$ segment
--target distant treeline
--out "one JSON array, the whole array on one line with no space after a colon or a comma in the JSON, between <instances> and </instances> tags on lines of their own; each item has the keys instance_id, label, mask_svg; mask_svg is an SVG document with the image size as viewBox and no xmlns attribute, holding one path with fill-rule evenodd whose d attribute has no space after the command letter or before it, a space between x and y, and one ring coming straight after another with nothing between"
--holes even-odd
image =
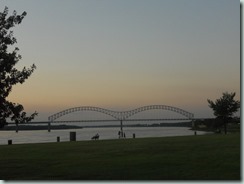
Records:
<instances>
[{"instance_id":1,"label":"distant treeline","mask_svg":"<svg viewBox=\"0 0 244 184\"><path fill-rule=\"evenodd\" d=\"M123 127L191 127L193 123L189 122L179 122L177 123L162 123L144 124L131 124L133 125L124 124ZM51 129L53 130L68 129L72 129L91 128L99 128L99 127L103 128L116 127L120 127L120 125L94 125L82 126L68 125L62 124L64 125L51 125ZM19 124L18 126L18 130L48 130L48 125L33 125ZM10 124L12 125L8 125L0 129L0 131L16 130L16 128L15 124ZM34 124L36 124L35 122Z\"/></svg>"},{"instance_id":2,"label":"distant treeline","mask_svg":"<svg viewBox=\"0 0 244 184\"><path fill-rule=\"evenodd\" d=\"M192 125L192 123L190 122L179 122L175 123L161 123L145 124L139 124L131 125L127 125L125 126L132 127L191 127Z\"/></svg>"},{"instance_id":3,"label":"distant treeline","mask_svg":"<svg viewBox=\"0 0 244 184\"><path fill-rule=\"evenodd\" d=\"M214 131L218 128L221 123L222 122L218 120L213 118L208 118L210 119L198 119L194 121L195 125L194 129L206 131ZM189 122L183 122L171 123L173 122L146 124L147 123L137 124L130 124L132 125L125 123L124 122L123 127L191 127L192 129L192 123L191 121ZM69 125L61 124L63 125L53 125L52 123L51 128L52 130L69 129L93 128L97 128L101 127L102 128L115 127L119 127L121 126L117 124L113 125L87 125L83 126ZM48 122L33 122L33 123L26 125L28 124L19 124L18 129L19 130L48 130L48 126L46 123ZM240 130L240 118L234 118L230 120L228 125L229 129L236 129ZM0 130L4 131L11 130L16 130L16 127L14 123L8 123L10 124L0 129ZM40 124L44 124L45 125L40 125Z\"/></svg>"},{"instance_id":4,"label":"distant treeline","mask_svg":"<svg viewBox=\"0 0 244 184\"><path fill-rule=\"evenodd\" d=\"M218 131L224 127L223 122L221 119L211 118L207 118L209 119L199 119L195 121L195 127L198 130L207 131L211 131L215 132ZM232 131L237 132L235 131L240 131L240 119L239 117L236 117L229 119L227 126L228 131Z\"/></svg>"},{"instance_id":5,"label":"distant treeline","mask_svg":"<svg viewBox=\"0 0 244 184\"><path fill-rule=\"evenodd\" d=\"M18 130L48 130L48 126L46 125L21 125L21 123L18 127ZM72 125L51 125L51 129L53 130L68 129L79 129L83 128L83 127ZM10 126L6 126L0 129L0 131L16 130L16 126L14 125Z\"/></svg>"},{"instance_id":6,"label":"distant treeline","mask_svg":"<svg viewBox=\"0 0 244 184\"><path fill-rule=\"evenodd\" d=\"M192 125L192 123L190 122L180 122L176 123L162 123L146 124L133 124L131 125L127 124L123 124L123 127L191 127ZM89 126L83 126L83 128L92 128L105 127L103 128L110 127L120 127L120 125L89 125L91 126L87 125Z\"/></svg>"}]
</instances>

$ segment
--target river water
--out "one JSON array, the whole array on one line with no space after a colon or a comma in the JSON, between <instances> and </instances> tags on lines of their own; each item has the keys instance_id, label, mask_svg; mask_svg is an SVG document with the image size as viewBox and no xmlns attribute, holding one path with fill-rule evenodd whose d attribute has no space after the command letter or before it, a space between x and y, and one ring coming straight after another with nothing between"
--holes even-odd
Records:
<instances>
[{"instance_id":1,"label":"river water","mask_svg":"<svg viewBox=\"0 0 244 184\"><path fill-rule=\"evenodd\" d=\"M117 128L119 127L109 128L92 128L74 129L56 130L52 130L49 132L46 130L24 131L20 131L17 133L14 131L0 131L0 145L4 145L8 144L8 140L12 140L12 144L34 143L57 142L57 137L60 137L60 142L69 141L70 137L70 132L76 132L76 141L91 140L91 137L98 133L100 137L99 140L112 139L119 139L118 132L121 129ZM181 136L194 135L194 131L190 130L189 131L189 127L124 127L124 132L127 138L133 138L134 133L136 138L151 137L158 137L177 136ZM197 131L197 135L207 134L205 133L207 132Z\"/></svg>"}]
</instances>

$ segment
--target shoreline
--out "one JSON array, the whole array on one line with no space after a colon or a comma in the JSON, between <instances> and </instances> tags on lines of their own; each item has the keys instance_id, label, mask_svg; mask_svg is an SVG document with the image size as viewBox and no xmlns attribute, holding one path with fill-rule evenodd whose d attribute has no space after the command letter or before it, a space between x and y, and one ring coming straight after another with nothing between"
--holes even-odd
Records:
<instances>
[{"instance_id":1,"label":"shoreline","mask_svg":"<svg viewBox=\"0 0 244 184\"><path fill-rule=\"evenodd\" d=\"M48 125L19 125L18 127L18 131L23 130L27 131L40 130L48 130ZM74 129L81 129L84 127L72 125L52 125L51 128L53 130L57 130ZM16 126L6 126L2 128L1 127L0 131L14 131L16 130Z\"/></svg>"}]
</instances>

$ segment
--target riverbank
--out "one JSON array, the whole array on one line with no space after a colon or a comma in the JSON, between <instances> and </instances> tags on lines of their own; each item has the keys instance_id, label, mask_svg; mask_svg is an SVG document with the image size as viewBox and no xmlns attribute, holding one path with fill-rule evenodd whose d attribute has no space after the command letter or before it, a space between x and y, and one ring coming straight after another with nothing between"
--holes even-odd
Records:
<instances>
[{"instance_id":1,"label":"riverbank","mask_svg":"<svg viewBox=\"0 0 244 184\"><path fill-rule=\"evenodd\" d=\"M24 131L41 130L48 130L48 125L19 125L18 127L18 131L24 130ZM57 130L74 129L81 129L84 127L72 125L52 125L51 128L53 130ZM6 126L2 128L1 127L0 131L14 131L16 130L16 126Z\"/></svg>"},{"instance_id":2,"label":"riverbank","mask_svg":"<svg viewBox=\"0 0 244 184\"><path fill-rule=\"evenodd\" d=\"M59 137L61 142L65 141L69 141L70 132L76 132L76 140L79 141L91 140L94 135L98 134L100 135L99 140L110 139L118 139L119 137L118 132L120 131L120 127L97 127L87 128L83 127L82 129L69 129L53 130L52 128L50 132L47 129L43 130L39 130L27 131L21 130L17 132L15 131L0 131L0 144L7 144L8 140L12 140L13 144L32 143L55 142L57 141L57 137ZM132 138L135 133L136 138L153 137L179 136L183 136L194 135L194 131L190 130L186 127L124 127L123 132L127 138ZM196 135L206 134L206 132L198 131Z\"/></svg>"},{"instance_id":3,"label":"riverbank","mask_svg":"<svg viewBox=\"0 0 244 184\"><path fill-rule=\"evenodd\" d=\"M240 134L219 135L215 134L211 135L172 137L126 139L71 142L33 144L5 145L0 146L0 175L2 180L209 180L235 180L240 181Z\"/></svg>"}]
</instances>

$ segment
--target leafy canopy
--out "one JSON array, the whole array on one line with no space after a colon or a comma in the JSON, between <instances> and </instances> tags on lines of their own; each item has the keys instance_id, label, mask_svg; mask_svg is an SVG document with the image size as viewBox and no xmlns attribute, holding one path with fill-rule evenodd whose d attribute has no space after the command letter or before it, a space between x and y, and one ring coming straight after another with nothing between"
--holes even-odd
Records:
<instances>
[{"instance_id":1,"label":"leafy canopy","mask_svg":"<svg viewBox=\"0 0 244 184\"><path fill-rule=\"evenodd\" d=\"M217 118L226 119L227 119L233 116L234 113L237 112L240 107L240 102L235 100L234 99L235 95L236 95L235 93L231 93L225 92L222 97L214 102L208 99L209 107L213 109L214 113L214 114Z\"/></svg>"},{"instance_id":2,"label":"leafy canopy","mask_svg":"<svg viewBox=\"0 0 244 184\"><path fill-rule=\"evenodd\" d=\"M20 24L27 13L23 12L21 15L17 15L17 13L15 10L11 16L7 17L8 13L8 9L9 8L5 7L3 12L0 12L0 127L3 127L6 123L6 119L9 118L17 124L18 123L28 122L32 120L37 114L36 112L29 117L26 116L26 112L24 112L24 107L20 104L18 104L8 101L7 98L12 90L13 86L19 83L21 84L25 82L25 81L33 72L36 67L34 64L29 68L24 67L21 71L17 70L14 66L18 63L21 58L21 54L18 54L19 49L20 48L16 47L11 51L10 47L17 43L17 39L13 36L13 32L11 29L16 25Z\"/></svg>"}]
</instances>

